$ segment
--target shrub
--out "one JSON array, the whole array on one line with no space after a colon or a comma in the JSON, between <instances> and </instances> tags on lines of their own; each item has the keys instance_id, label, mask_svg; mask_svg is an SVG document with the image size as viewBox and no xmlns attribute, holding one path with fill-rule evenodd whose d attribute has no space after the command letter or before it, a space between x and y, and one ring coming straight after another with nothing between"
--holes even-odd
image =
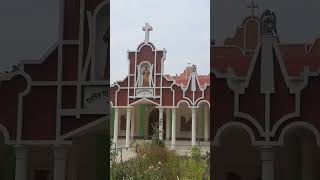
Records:
<instances>
[{"instance_id":1,"label":"shrub","mask_svg":"<svg viewBox=\"0 0 320 180\"><path fill-rule=\"evenodd\" d=\"M165 143L164 140L160 140L159 137L160 132L159 130L158 123L154 123L152 126L153 132L152 140L152 144L157 145L161 147L165 147Z\"/></svg>"},{"instance_id":2,"label":"shrub","mask_svg":"<svg viewBox=\"0 0 320 180\"><path fill-rule=\"evenodd\" d=\"M190 159L190 157L182 157L177 155L175 151L168 150L164 147L161 147L155 144L148 144L140 145L137 149L137 156L131 160L121 163L113 163L111 167L111 179L116 180L151 180L176 180L178 176L180 180L193 179L202 179L202 176L205 170L205 161L200 159L198 160Z\"/></svg>"},{"instance_id":3,"label":"shrub","mask_svg":"<svg viewBox=\"0 0 320 180\"><path fill-rule=\"evenodd\" d=\"M200 146L192 146L191 151L191 155L192 159L197 160L199 160L201 157L201 150Z\"/></svg>"}]
</instances>

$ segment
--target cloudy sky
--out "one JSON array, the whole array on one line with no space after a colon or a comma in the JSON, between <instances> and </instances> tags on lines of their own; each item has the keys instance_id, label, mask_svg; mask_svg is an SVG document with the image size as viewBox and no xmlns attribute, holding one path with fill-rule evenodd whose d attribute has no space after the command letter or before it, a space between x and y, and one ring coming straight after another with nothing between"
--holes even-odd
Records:
<instances>
[{"instance_id":1,"label":"cloudy sky","mask_svg":"<svg viewBox=\"0 0 320 180\"><path fill-rule=\"evenodd\" d=\"M277 28L280 35L280 40L283 42L312 42L315 37L319 37L320 27L319 18L320 20L320 13L319 9L320 5L320 0L254 0L259 8L256 12L256 15L260 15L267 8L269 8L275 12L277 17ZM214 36L217 44L221 44L227 36L233 36L236 29L245 17L250 16L250 10L245 6L252 0L212 0L212 13L214 18L211 19L211 23L214 24L211 28L211 32Z\"/></svg>"},{"instance_id":2,"label":"cloudy sky","mask_svg":"<svg viewBox=\"0 0 320 180\"><path fill-rule=\"evenodd\" d=\"M167 59L165 68L165 72L172 74L180 73L188 62L197 64L200 73L209 73L208 35L209 27L209 22L211 22L211 33L214 35L217 42L222 42L225 37L234 34L234 31L239 24L250 12L246 7L247 0L211 0L211 12L214 17L209 20L209 0L168 0L164 1L138 0L111 0L111 23L112 49L111 71L113 80L123 79L127 72L127 65L126 54L127 50L134 50L137 44L144 40L144 34L141 28L145 22L149 22L153 27L150 38L157 48L166 48L167 52ZM0 22L2 22L0 29L0 70L6 68L22 59L39 59L47 49L57 40L58 34L58 24L59 0L0 0ZM258 12L260 14L264 8L270 8L276 11L278 23L278 30L282 41L305 42L311 42L315 37L319 37L320 27L319 18L320 20L319 0L255 0L260 8ZM118 70L124 67L126 70Z\"/></svg>"},{"instance_id":3,"label":"cloudy sky","mask_svg":"<svg viewBox=\"0 0 320 180\"><path fill-rule=\"evenodd\" d=\"M14 64L23 59L39 59L54 42L57 41L58 35L58 20L59 0L0 0L0 20L1 24L0 29L0 70L10 68L10 64Z\"/></svg>"},{"instance_id":4,"label":"cloudy sky","mask_svg":"<svg viewBox=\"0 0 320 180\"><path fill-rule=\"evenodd\" d=\"M210 0L163 0L159 1L151 0L111 0L111 63L111 82L124 79L128 72L127 50L136 50L138 44L143 41L145 35L141 28L147 21L154 28L150 35L150 41L159 49L167 49L167 56L164 68L165 73L174 75L182 72L188 63L196 64L198 68L198 73L205 74L209 74L209 60L210 54L209 50L210 38Z\"/></svg>"}]
</instances>

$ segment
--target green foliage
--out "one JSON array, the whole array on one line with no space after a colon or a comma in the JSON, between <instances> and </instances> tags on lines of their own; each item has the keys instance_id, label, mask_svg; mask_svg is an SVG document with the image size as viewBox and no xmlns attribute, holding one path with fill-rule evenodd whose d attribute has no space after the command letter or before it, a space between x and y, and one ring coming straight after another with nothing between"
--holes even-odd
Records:
<instances>
[{"instance_id":1,"label":"green foliage","mask_svg":"<svg viewBox=\"0 0 320 180\"><path fill-rule=\"evenodd\" d=\"M185 157L178 156L175 151L171 151L163 147L161 147L155 144L147 144L139 146L137 150L137 156L131 160L121 163L112 163L111 170L111 180L151 180L176 180L178 176L180 180L195 179L202 179L202 177L206 167L206 163L205 160L195 160L185 156Z\"/></svg>"},{"instance_id":2,"label":"green foliage","mask_svg":"<svg viewBox=\"0 0 320 180\"><path fill-rule=\"evenodd\" d=\"M114 143L110 143L110 159L111 163L114 163L118 155L118 151L115 147Z\"/></svg>"},{"instance_id":3,"label":"green foliage","mask_svg":"<svg viewBox=\"0 0 320 180\"><path fill-rule=\"evenodd\" d=\"M192 146L191 151L191 155L192 159L197 160L201 159L201 150L200 146L196 145L198 146Z\"/></svg>"},{"instance_id":4,"label":"green foliage","mask_svg":"<svg viewBox=\"0 0 320 180\"><path fill-rule=\"evenodd\" d=\"M159 138L160 130L159 132L159 127L158 123L154 123L152 126L153 132L152 140L152 144L157 145L161 147L165 147L165 143L164 140L160 140Z\"/></svg>"}]
</instances>

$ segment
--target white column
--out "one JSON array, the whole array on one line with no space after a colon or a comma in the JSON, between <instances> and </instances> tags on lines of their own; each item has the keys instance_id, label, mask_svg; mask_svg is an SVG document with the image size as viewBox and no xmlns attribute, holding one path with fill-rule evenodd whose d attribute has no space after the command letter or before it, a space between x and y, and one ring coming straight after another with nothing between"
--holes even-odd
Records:
<instances>
[{"instance_id":1,"label":"white column","mask_svg":"<svg viewBox=\"0 0 320 180\"><path fill-rule=\"evenodd\" d=\"M15 180L25 180L27 179L26 162L27 162L26 157L27 159L26 155L27 153L24 146L21 146L19 145L15 147L16 159L15 177Z\"/></svg>"},{"instance_id":2,"label":"white column","mask_svg":"<svg viewBox=\"0 0 320 180\"><path fill-rule=\"evenodd\" d=\"M209 137L209 115L208 117L209 112L209 108L206 107L208 106L204 106L204 122L205 120L204 125L204 141L208 141Z\"/></svg>"},{"instance_id":3,"label":"white column","mask_svg":"<svg viewBox=\"0 0 320 180\"><path fill-rule=\"evenodd\" d=\"M192 138L191 142L192 146L195 145L196 145L196 108L194 107L191 108L192 112L192 130L191 137L192 135L191 140Z\"/></svg>"},{"instance_id":4,"label":"white column","mask_svg":"<svg viewBox=\"0 0 320 180\"><path fill-rule=\"evenodd\" d=\"M274 180L275 176L274 175L274 160L275 152L274 148L270 147L264 147L260 149L261 154L262 172L262 180Z\"/></svg>"},{"instance_id":5,"label":"white column","mask_svg":"<svg viewBox=\"0 0 320 180\"><path fill-rule=\"evenodd\" d=\"M169 122L170 116L170 109L168 109L170 108L166 109L166 140L169 140L170 136L170 128L169 130L170 127L170 123L169 125L170 120Z\"/></svg>"},{"instance_id":6,"label":"white column","mask_svg":"<svg viewBox=\"0 0 320 180\"><path fill-rule=\"evenodd\" d=\"M302 164L301 166L302 176L302 180L312 180L313 178L313 170L312 172L313 166L312 168L313 162L313 144L311 139L307 137L304 137L303 140L301 148L301 160Z\"/></svg>"},{"instance_id":7,"label":"white column","mask_svg":"<svg viewBox=\"0 0 320 180\"><path fill-rule=\"evenodd\" d=\"M65 180L66 178L65 171L66 173L66 149L64 147L58 146L59 147L54 147L54 180Z\"/></svg>"},{"instance_id":8,"label":"white column","mask_svg":"<svg viewBox=\"0 0 320 180\"><path fill-rule=\"evenodd\" d=\"M159 139L162 140L163 140L163 109L161 106L159 109Z\"/></svg>"},{"instance_id":9,"label":"white column","mask_svg":"<svg viewBox=\"0 0 320 180\"><path fill-rule=\"evenodd\" d=\"M126 142L125 146L128 147L130 146L130 136L129 138L130 134L130 125L131 111L131 107L127 107L126 122Z\"/></svg>"},{"instance_id":10,"label":"white column","mask_svg":"<svg viewBox=\"0 0 320 180\"><path fill-rule=\"evenodd\" d=\"M113 138L113 142L116 148L117 146L118 133L118 129L119 113L119 109L117 108L113 109L115 110L114 119L114 131Z\"/></svg>"},{"instance_id":11,"label":"white column","mask_svg":"<svg viewBox=\"0 0 320 180\"><path fill-rule=\"evenodd\" d=\"M171 111L172 111L171 128L172 129L171 138L172 141L171 148L174 149L176 144L176 109L174 106Z\"/></svg>"},{"instance_id":12,"label":"white column","mask_svg":"<svg viewBox=\"0 0 320 180\"><path fill-rule=\"evenodd\" d=\"M134 138L134 134L135 130L134 132L135 118L135 113L134 108L132 108L131 113L131 128L130 129L131 135L130 135L132 139Z\"/></svg>"}]
</instances>

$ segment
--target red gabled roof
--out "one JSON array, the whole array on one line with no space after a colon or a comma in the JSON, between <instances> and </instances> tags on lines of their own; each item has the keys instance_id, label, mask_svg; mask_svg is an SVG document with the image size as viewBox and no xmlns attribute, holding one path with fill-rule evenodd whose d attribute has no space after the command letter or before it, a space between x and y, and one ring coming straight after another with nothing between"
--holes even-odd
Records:
<instances>
[{"instance_id":1,"label":"red gabled roof","mask_svg":"<svg viewBox=\"0 0 320 180\"><path fill-rule=\"evenodd\" d=\"M192 71L190 66L189 66L185 68L184 72L179 75L173 76L168 75L164 75L167 79L172 80L173 80L177 83L176 84L180 85L185 88L188 86L189 79ZM200 87L203 88L204 88L205 85L209 85L210 83L210 75L197 75L199 82Z\"/></svg>"},{"instance_id":2,"label":"red gabled roof","mask_svg":"<svg viewBox=\"0 0 320 180\"><path fill-rule=\"evenodd\" d=\"M228 69L232 69L236 76L244 77L247 75L248 71L253 55L256 52L250 51L246 51L241 45L245 43L244 38L228 38L225 45L221 46L217 46L213 47L213 66L216 72L220 74L224 74L228 72ZM306 44L302 43L298 44L284 44L278 43L279 47L282 58L286 67L287 72L290 77L295 77L299 76L304 71L304 67L309 67L310 72L315 72L320 70L320 37L314 41L314 44ZM247 33L243 32L244 28L240 28L235 35L235 37L242 37L242 34ZM244 27L248 22L246 21L255 21L255 19L247 19L242 23L241 27ZM261 28L247 27L246 30L248 32L252 32L253 28L257 30Z\"/></svg>"}]
</instances>

